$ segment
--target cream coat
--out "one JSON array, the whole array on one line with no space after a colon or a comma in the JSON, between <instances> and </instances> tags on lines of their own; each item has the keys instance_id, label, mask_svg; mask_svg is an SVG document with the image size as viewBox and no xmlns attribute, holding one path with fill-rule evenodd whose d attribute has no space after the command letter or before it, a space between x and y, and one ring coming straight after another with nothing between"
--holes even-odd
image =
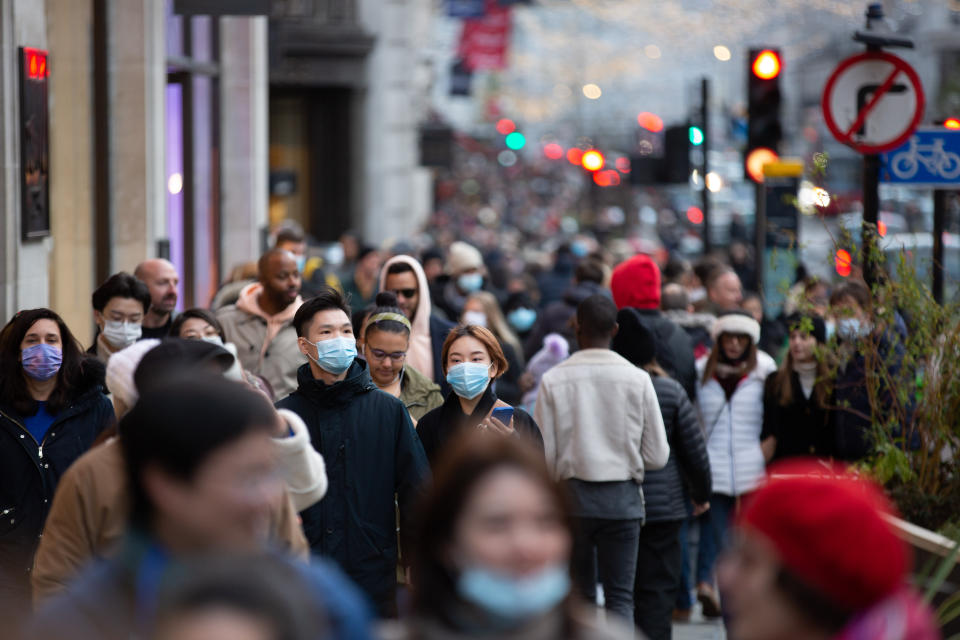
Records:
<instances>
[{"instance_id":1,"label":"cream coat","mask_svg":"<svg viewBox=\"0 0 960 640\"><path fill-rule=\"evenodd\" d=\"M577 352L544 374L538 392L535 417L543 436L547 462L557 480L573 478L590 482L602 482L632 480L642 484L645 469L659 469L665 467L670 451L656 394L649 375L613 351L606 349L585 349Z\"/></svg>"}]
</instances>

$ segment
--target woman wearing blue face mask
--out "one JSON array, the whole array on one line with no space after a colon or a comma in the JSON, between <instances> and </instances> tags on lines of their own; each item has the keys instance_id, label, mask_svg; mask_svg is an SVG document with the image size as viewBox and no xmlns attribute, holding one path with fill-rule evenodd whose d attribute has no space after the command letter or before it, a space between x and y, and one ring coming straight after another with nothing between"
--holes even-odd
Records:
<instances>
[{"instance_id":1,"label":"woman wearing blue face mask","mask_svg":"<svg viewBox=\"0 0 960 640\"><path fill-rule=\"evenodd\" d=\"M30 606L30 572L34 554L56 486L62 474L114 420L112 405L103 390L104 368L96 359L84 356L76 340L60 317L48 308L20 311L0 333L0 613L16 613L6 620L17 620Z\"/></svg>"},{"instance_id":2,"label":"woman wearing blue face mask","mask_svg":"<svg viewBox=\"0 0 960 640\"><path fill-rule=\"evenodd\" d=\"M511 409L510 405L497 398L492 382L502 376L509 366L497 339L487 328L474 325L459 325L450 332L443 345L442 358L446 378L452 389L442 406L426 414L418 424L418 433L431 466L437 461L450 438L464 430L476 429L486 433L522 438L543 451L543 440L539 428L529 414L518 408L512 408L512 417L507 421L501 421L494 414L495 408Z\"/></svg>"},{"instance_id":3,"label":"woman wearing blue face mask","mask_svg":"<svg viewBox=\"0 0 960 640\"><path fill-rule=\"evenodd\" d=\"M579 638L604 639L633 638L633 630L600 626L595 612L572 596L569 568L572 539L566 498L552 481L541 455L513 439L485 437L474 432L465 434L452 443L435 470L434 481L419 510L420 531L413 546L414 597L409 618L382 629L383 640L419 639L423 640L496 639L553 640Z\"/></svg>"}]
</instances>

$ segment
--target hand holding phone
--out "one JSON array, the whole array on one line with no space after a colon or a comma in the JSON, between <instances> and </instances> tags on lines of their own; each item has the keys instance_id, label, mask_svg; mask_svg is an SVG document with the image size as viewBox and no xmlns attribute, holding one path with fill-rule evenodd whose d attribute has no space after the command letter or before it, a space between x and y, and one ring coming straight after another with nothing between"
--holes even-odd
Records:
<instances>
[{"instance_id":1,"label":"hand holding phone","mask_svg":"<svg viewBox=\"0 0 960 640\"><path fill-rule=\"evenodd\" d=\"M513 416L514 411L513 407L497 407L492 412L491 417L496 419L503 423L505 426L509 426Z\"/></svg>"}]
</instances>

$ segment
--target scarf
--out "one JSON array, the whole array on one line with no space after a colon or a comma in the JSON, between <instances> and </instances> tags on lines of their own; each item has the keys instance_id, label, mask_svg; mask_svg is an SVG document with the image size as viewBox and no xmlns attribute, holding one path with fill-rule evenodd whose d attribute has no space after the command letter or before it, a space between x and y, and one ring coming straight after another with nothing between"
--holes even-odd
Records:
<instances>
[{"instance_id":1,"label":"scarf","mask_svg":"<svg viewBox=\"0 0 960 640\"><path fill-rule=\"evenodd\" d=\"M723 389L727 400L730 400L741 380L745 378L749 372L747 370L747 353L736 361L729 361L721 354L722 360L717 362L714 373L714 377Z\"/></svg>"}]
</instances>

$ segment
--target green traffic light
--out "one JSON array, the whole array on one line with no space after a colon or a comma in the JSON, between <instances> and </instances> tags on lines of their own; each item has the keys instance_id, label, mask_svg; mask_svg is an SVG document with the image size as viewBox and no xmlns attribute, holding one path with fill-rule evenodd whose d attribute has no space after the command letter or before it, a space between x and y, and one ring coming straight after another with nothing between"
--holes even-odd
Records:
<instances>
[{"instance_id":1,"label":"green traffic light","mask_svg":"<svg viewBox=\"0 0 960 640\"><path fill-rule=\"evenodd\" d=\"M522 133L514 131L506 136L505 143L508 148L512 150L520 150L525 146L526 142L524 135Z\"/></svg>"},{"instance_id":2,"label":"green traffic light","mask_svg":"<svg viewBox=\"0 0 960 640\"><path fill-rule=\"evenodd\" d=\"M701 145L704 141L704 135L702 130L698 127L694 126L689 126L689 138L690 142L693 146L697 146Z\"/></svg>"}]
</instances>

